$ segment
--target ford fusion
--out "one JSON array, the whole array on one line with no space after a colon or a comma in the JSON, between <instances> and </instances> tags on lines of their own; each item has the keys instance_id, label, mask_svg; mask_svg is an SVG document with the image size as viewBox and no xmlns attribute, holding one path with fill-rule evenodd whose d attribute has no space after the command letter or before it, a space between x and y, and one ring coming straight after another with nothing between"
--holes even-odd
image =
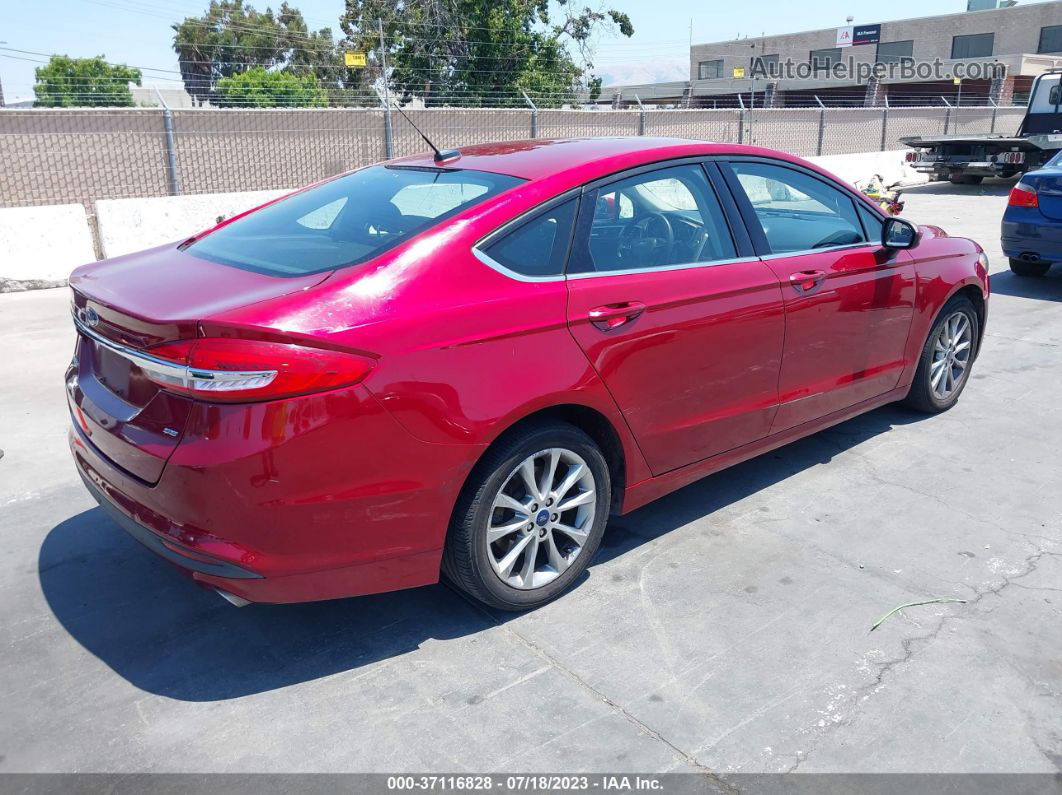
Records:
<instances>
[{"instance_id":1,"label":"ford fusion","mask_svg":"<svg viewBox=\"0 0 1062 795\"><path fill-rule=\"evenodd\" d=\"M894 400L928 413L950 409L965 387L984 332L988 294L987 260L977 243L885 215L855 189L799 158L760 148L642 137L509 142L393 161L344 174L235 218L186 241L81 267L70 280L78 346L66 376L73 458L87 488L119 526L199 583L236 602L286 603L354 596L434 583L443 576L477 600L502 610L534 608L560 595L591 564L610 515L629 512L699 478Z\"/></svg>"}]
</instances>

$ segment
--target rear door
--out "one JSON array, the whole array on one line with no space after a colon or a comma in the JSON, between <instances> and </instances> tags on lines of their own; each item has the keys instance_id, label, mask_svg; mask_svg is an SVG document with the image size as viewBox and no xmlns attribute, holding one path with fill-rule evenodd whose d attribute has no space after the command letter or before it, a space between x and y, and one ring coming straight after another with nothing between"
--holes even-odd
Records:
<instances>
[{"instance_id":1,"label":"rear door","mask_svg":"<svg viewBox=\"0 0 1062 795\"><path fill-rule=\"evenodd\" d=\"M779 383L780 406L772 432L785 430L885 393L895 387L906 364L904 355L913 313L916 277L912 258L904 251L886 251L880 244L881 217L858 202L848 190L815 173L790 164L754 158L734 158L721 165L741 206L755 244L783 287L786 321L785 345Z\"/></svg>"},{"instance_id":2,"label":"rear door","mask_svg":"<svg viewBox=\"0 0 1062 795\"><path fill-rule=\"evenodd\" d=\"M742 226L730 227L724 205L731 199L709 180L705 168L695 161L629 173L589 187L583 194L567 272L569 328L618 404L655 475L760 439L768 433L777 407L777 384L783 341L783 309L780 285L772 270L754 256Z\"/></svg>"}]
</instances>

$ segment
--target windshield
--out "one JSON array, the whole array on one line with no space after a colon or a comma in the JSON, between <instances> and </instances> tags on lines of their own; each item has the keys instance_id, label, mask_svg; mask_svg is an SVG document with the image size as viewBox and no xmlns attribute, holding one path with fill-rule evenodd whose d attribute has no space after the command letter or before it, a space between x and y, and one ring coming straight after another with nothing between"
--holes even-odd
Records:
<instances>
[{"instance_id":1,"label":"windshield","mask_svg":"<svg viewBox=\"0 0 1062 795\"><path fill-rule=\"evenodd\" d=\"M190 245L187 250L194 255L217 263L278 276L296 276L335 269L367 260L458 213L523 182L515 177L476 171L386 166L374 166L330 181L266 207L217 230Z\"/></svg>"}]
</instances>

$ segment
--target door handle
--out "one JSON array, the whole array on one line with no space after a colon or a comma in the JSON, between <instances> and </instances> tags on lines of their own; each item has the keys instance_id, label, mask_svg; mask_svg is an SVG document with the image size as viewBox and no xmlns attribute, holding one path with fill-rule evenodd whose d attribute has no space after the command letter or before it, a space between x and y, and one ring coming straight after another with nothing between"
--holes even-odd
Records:
<instances>
[{"instance_id":1,"label":"door handle","mask_svg":"<svg viewBox=\"0 0 1062 795\"><path fill-rule=\"evenodd\" d=\"M631 322L643 313L647 307L643 303L634 301L599 306L589 310L588 315L590 322L601 331L610 331Z\"/></svg>"},{"instance_id":2,"label":"door handle","mask_svg":"<svg viewBox=\"0 0 1062 795\"><path fill-rule=\"evenodd\" d=\"M791 285L799 294L806 294L818 287L825 281L827 274L821 270L809 270L791 274L789 278Z\"/></svg>"}]
</instances>

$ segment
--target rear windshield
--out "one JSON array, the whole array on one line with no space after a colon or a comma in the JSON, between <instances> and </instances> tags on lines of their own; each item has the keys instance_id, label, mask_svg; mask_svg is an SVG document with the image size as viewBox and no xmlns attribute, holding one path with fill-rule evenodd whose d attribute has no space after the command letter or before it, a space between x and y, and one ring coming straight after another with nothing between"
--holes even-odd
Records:
<instances>
[{"instance_id":1,"label":"rear windshield","mask_svg":"<svg viewBox=\"0 0 1062 795\"><path fill-rule=\"evenodd\" d=\"M373 166L317 186L262 209L217 230L190 245L188 251L194 255L218 263L277 276L299 276L363 262L458 213L523 182L515 177L476 171L386 166Z\"/></svg>"}]
</instances>

